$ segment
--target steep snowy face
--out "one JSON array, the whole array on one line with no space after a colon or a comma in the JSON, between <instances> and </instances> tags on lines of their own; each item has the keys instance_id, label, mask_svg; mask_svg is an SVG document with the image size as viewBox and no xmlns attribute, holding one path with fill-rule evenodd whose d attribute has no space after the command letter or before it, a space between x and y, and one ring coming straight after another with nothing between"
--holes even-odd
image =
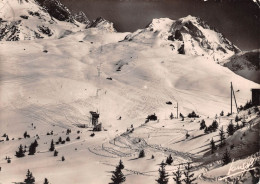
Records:
<instances>
[{"instance_id":1,"label":"steep snowy face","mask_svg":"<svg viewBox=\"0 0 260 184\"><path fill-rule=\"evenodd\" d=\"M212 57L215 61L219 61L223 59L227 58L241 51L220 33L214 28L209 25L201 19L196 17L191 16L187 16L178 20L173 24L171 29L173 41L175 40L183 41L184 52L191 55L204 55Z\"/></svg>"},{"instance_id":2,"label":"steep snowy face","mask_svg":"<svg viewBox=\"0 0 260 184\"><path fill-rule=\"evenodd\" d=\"M25 40L29 40L47 38L58 38L63 37L67 34L78 31L84 28L82 24L74 20L67 8L62 5L59 1L21 0L1 0L0 3L1 10L0 13L0 40L12 41Z\"/></svg>"},{"instance_id":3,"label":"steep snowy face","mask_svg":"<svg viewBox=\"0 0 260 184\"><path fill-rule=\"evenodd\" d=\"M245 78L260 84L260 68L259 61L260 51L259 49L257 50L250 51L244 52L242 52L233 56L224 62L224 66L229 68L230 70L239 75L244 77Z\"/></svg>"},{"instance_id":4,"label":"steep snowy face","mask_svg":"<svg viewBox=\"0 0 260 184\"><path fill-rule=\"evenodd\" d=\"M169 44L164 42L167 42L167 39L170 34L170 30L172 25L174 22L174 21L168 18L162 18L158 19L153 19L151 23L144 29L140 29L130 34L125 37L125 40L130 41L146 43L154 43L155 45L155 42L161 46ZM159 39L159 40L157 39L158 37ZM159 41L160 39L161 41L161 42Z\"/></svg>"},{"instance_id":5,"label":"steep snowy face","mask_svg":"<svg viewBox=\"0 0 260 184\"><path fill-rule=\"evenodd\" d=\"M117 32L112 22L108 21L101 17L98 17L98 18L94 20L85 27L88 28L97 28L101 30L104 30L110 32Z\"/></svg>"},{"instance_id":6,"label":"steep snowy face","mask_svg":"<svg viewBox=\"0 0 260 184\"><path fill-rule=\"evenodd\" d=\"M153 45L157 45L165 47L171 47L172 51L176 53L190 55L198 55L207 57L215 60L216 62L227 58L239 52L240 50L215 29L199 18L191 16L187 16L176 21L166 18L154 19L145 29L141 29L127 36L124 40L139 42L153 43Z\"/></svg>"},{"instance_id":7,"label":"steep snowy face","mask_svg":"<svg viewBox=\"0 0 260 184\"><path fill-rule=\"evenodd\" d=\"M84 12L81 11L75 14L74 15L74 19L81 23L85 24L89 24L90 22L88 18L87 17Z\"/></svg>"}]
</instances>

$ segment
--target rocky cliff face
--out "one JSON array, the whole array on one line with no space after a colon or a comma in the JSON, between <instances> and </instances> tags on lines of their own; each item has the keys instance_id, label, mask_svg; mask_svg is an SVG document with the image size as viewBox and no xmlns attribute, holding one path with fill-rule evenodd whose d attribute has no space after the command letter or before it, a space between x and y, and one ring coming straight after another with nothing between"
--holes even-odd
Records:
<instances>
[{"instance_id":1,"label":"rocky cliff face","mask_svg":"<svg viewBox=\"0 0 260 184\"><path fill-rule=\"evenodd\" d=\"M81 11L79 12L75 14L74 13L74 17L73 15L74 19L81 23L85 24L89 24L90 22L88 18L87 17L84 12Z\"/></svg>"},{"instance_id":2,"label":"rocky cliff face","mask_svg":"<svg viewBox=\"0 0 260 184\"><path fill-rule=\"evenodd\" d=\"M99 17L98 18L92 21L88 24L86 28L96 28L111 32L116 32L116 28L115 30L113 23L109 21L104 19L105 18Z\"/></svg>"}]
</instances>

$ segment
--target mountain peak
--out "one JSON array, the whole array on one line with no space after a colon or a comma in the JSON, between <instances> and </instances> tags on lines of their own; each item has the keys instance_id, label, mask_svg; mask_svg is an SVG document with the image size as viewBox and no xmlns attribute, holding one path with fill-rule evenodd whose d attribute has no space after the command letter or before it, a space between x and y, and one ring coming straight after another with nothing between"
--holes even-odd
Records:
<instances>
[{"instance_id":1,"label":"mountain peak","mask_svg":"<svg viewBox=\"0 0 260 184\"><path fill-rule=\"evenodd\" d=\"M90 22L88 18L87 17L84 12L80 11L80 12L74 14L74 16L73 16L75 20L76 20L81 23L85 24L89 24Z\"/></svg>"},{"instance_id":2,"label":"mountain peak","mask_svg":"<svg viewBox=\"0 0 260 184\"><path fill-rule=\"evenodd\" d=\"M116 32L116 28L115 30L113 23L107 20L102 17L98 17L98 18L92 21L90 21L92 22L88 24L86 28L97 28L103 30L105 30L111 32Z\"/></svg>"}]
</instances>

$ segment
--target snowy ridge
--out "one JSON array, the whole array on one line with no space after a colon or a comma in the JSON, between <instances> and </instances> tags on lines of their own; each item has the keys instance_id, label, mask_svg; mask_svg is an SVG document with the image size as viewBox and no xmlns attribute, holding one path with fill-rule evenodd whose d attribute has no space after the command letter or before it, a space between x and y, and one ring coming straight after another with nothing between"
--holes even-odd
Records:
<instances>
[{"instance_id":1,"label":"snowy ridge","mask_svg":"<svg viewBox=\"0 0 260 184\"><path fill-rule=\"evenodd\" d=\"M227 60L223 61L224 62L220 64L222 64L226 67L230 68L229 69L237 74L257 83L260 84L260 65L259 67L260 50L258 49L256 50L248 51L239 53L233 56Z\"/></svg>"},{"instance_id":2,"label":"snowy ridge","mask_svg":"<svg viewBox=\"0 0 260 184\"><path fill-rule=\"evenodd\" d=\"M151 24L144 29L137 30L137 31L127 36L125 40L131 41L142 42L147 42L151 41L156 40L156 43L162 46L169 46L172 48L173 52L182 54L206 56L207 58L211 58L216 61L220 61L229 57L240 51L240 50L215 29L210 26L205 22L199 18L191 16L188 16L175 21L167 18L154 19Z\"/></svg>"},{"instance_id":3,"label":"snowy ridge","mask_svg":"<svg viewBox=\"0 0 260 184\"><path fill-rule=\"evenodd\" d=\"M53 17L48 13L46 9L40 6L33 0L20 0L22 1L14 0L9 1L7 0L1 0L0 5L2 7L0 13L1 20L0 25L0 40L12 41L25 40L29 40L47 38L58 38L63 37L68 34L72 32L77 32L84 29L83 24L73 20L74 24L69 21L60 21Z\"/></svg>"},{"instance_id":4,"label":"snowy ridge","mask_svg":"<svg viewBox=\"0 0 260 184\"><path fill-rule=\"evenodd\" d=\"M99 17L98 18L92 21L88 24L86 28L96 28L102 30L108 31L109 32L117 32L115 28L114 27L113 23L109 21L104 19L105 18Z\"/></svg>"}]
</instances>

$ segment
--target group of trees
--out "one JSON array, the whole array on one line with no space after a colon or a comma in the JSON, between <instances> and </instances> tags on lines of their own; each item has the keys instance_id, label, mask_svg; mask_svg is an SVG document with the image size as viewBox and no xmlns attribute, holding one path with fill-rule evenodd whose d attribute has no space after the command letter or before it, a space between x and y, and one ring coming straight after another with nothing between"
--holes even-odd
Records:
<instances>
[{"instance_id":1,"label":"group of trees","mask_svg":"<svg viewBox=\"0 0 260 184\"><path fill-rule=\"evenodd\" d=\"M204 132L207 133L215 132L218 128L219 126L217 121L215 120L213 120L212 124L207 127L207 126L204 119L203 119L200 124L200 130L203 130L204 128Z\"/></svg>"},{"instance_id":2,"label":"group of trees","mask_svg":"<svg viewBox=\"0 0 260 184\"><path fill-rule=\"evenodd\" d=\"M15 156L19 158L26 156L25 155L25 150L23 146L21 144L18 148L18 152L17 150Z\"/></svg>"},{"instance_id":3,"label":"group of trees","mask_svg":"<svg viewBox=\"0 0 260 184\"><path fill-rule=\"evenodd\" d=\"M198 116L193 110L192 112L188 114L188 118L199 118L199 114Z\"/></svg>"},{"instance_id":4,"label":"group of trees","mask_svg":"<svg viewBox=\"0 0 260 184\"><path fill-rule=\"evenodd\" d=\"M194 174L192 173L191 172L192 167L191 167L190 163L187 163L186 167L185 165L185 170L182 172L180 169L180 165L175 173L174 171L173 174L173 179L176 183L177 184L181 184L182 182L182 181L186 184L193 184L193 183L196 179L195 177L194 179ZM159 173L159 178L155 181L159 184L168 184L169 176L165 169L165 168L167 164L163 162L160 164ZM180 179L182 178L182 175L184 175L184 179Z\"/></svg>"},{"instance_id":5,"label":"group of trees","mask_svg":"<svg viewBox=\"0 0 260 184\"><path fill-rule=\"evenodd\" d=\"M236 131L245 126L244 122L241 126L238 124L238 121L236 125L235 126L232 122L232 120L227 127L227 132L229 136L233 135Z\"/></svg>"},{"instance_id":6,"label":"group of trees","mask_svg":"<svg viewBox=\"0 0 260 184\"><path fill-rule=\"evenodd\" d=\"M25 184L35 184L35 178L32 174L32 172L28 169L26 176L26 179L24 181ZM49 184L49 182L47 178L46 179L45 177L44 182L43 184Z\"/></svg>"}]
</instances>

